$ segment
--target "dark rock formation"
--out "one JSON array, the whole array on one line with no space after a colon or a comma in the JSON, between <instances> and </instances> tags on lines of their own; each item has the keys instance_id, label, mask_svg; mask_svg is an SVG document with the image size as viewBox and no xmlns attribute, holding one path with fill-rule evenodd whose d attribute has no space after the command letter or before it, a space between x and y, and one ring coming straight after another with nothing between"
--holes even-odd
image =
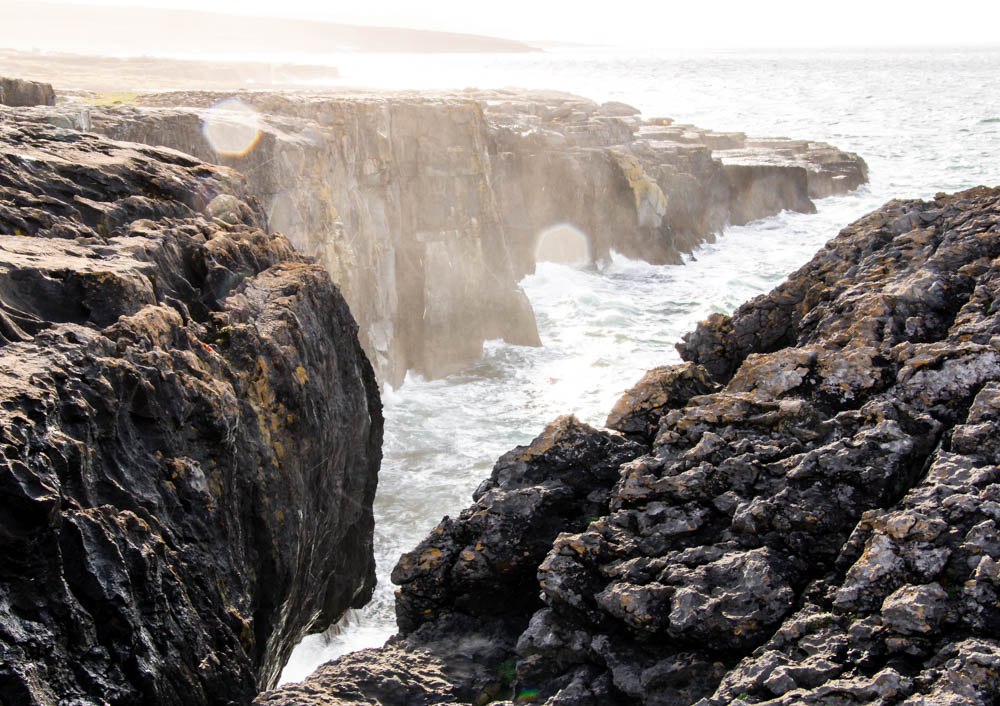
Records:
<instances>
[{"instance_id":1,"label":"dark rock formation","mask_svg":"<svg viewBox=\"0 0 1000 706\"><path fill-rule=\"evenodd\" d=\"M459 610L475 617L494 618L508 614L523 615L539 601L533 579L538 567L559 531L585 528L585 518L606 514L610 486L618 475L618 466L642 453L644 447L615 435L598 431L568 416L558 419L527 447L519 447L499 458L490 479L481 484L474 495L477 504L463 512L456 520L445 519L433 534L412 551L402 557L392 573L392 582L401 586L396 603L397 621L404 634L438 617L442 610Z\"/></svg>"},{"instance_id":2,"label":"dark rock formation","mask_svg":"<svg viewBox=\"0 0 1000 706\"><path fill-rule=\"evenodd\" d=\"M849 226L783 285L726 316L711 317L679 346L688 364L653 371L618 404L609 423L627 433L625 437L559 419L531 447L503 456L471 508L443 523L396 567L401 634L382 650L330 663L303 684L261 697L267 704L290 703L311 689L314 704L349 672L385 667L390 677L413 663L433 674L419 698L485 703L496 697L573 704L988 704L1000 697L1000 349L1000 189L979 188L927 202L895 201ZM349 697L361 703L404 703L394 693L360 688ZM489 638L491 650L474 647Z\"/></svg>"},{"instance_id":3,"label":"dark rock formation","mask_svg":"<svg viewBox=\"0 0 1000 706\"><path fill-rule=\"evenodd\" d=\"M0 104L13 107L50 106L55 105L55 96L53 88L50 84L20 79L0 77Z\"/></svg>"},{"instance_id":4,"label":"dark rock formation","mask_svg":"<svg viewBox=\"0 0 1000 706\"><path fill-rule=\"evenodd\" d=\"M175 152L113 142L94 135L17 122L12 112L0 118L0 601L0 702L7 704L240 704L274 683L293 646L307 631L324 629L347 609L366 602L374 585L371 508L380 457L382 418L374 375L356 339L356 324L324 268L295 253L287 239L262 232L263 217L239 175Z\"/></svg>"},{"instance_id":5,"label":"dark rock formation","mask_svg":"<svg viewBox=\"0 0 1000 706\"><path fill-rule=\"evenodd\" d=\"M739 133L716 133L659 119L643 121L635 109L620 103L600 104L564 93L515 91L469 92L431 94L240 94L197 92L153 94L139 98L140 105L98 108L77 103L34 113L35 118L132 141L163 145L238 169L265 208L270 228L286 234L298 250L316 256L338 283L359 322L361 341L382 381L397 386L408 369L433 377L448 374L480 357L484 340L496 338L527 345L539 343L533 313L517 282L534 268L540 233L563 222L585 233L593 260L606 260L611 250L656 263L673 262L730 223L742 223L787 209L811 211L813 198L849 191L867 180L867 168L860 158L820 143L784 140L748 140ZM227 147L226 137L243 137Z\"/></svg>"}]
</instances>

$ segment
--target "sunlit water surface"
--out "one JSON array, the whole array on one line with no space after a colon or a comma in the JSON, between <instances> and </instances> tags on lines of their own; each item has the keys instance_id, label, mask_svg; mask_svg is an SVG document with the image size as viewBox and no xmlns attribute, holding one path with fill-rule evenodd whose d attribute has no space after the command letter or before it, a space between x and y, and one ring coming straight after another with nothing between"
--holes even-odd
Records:
<instances>
[{"instance_id":1,"label":"sunlit water surface","mask_svg":"<svg viewBox=\"0 0 1000 706\"><path fill-rule=\"evenodd\" d=\"M728 312L749 298L773 288L849 222L892 198L923 198L980 184L1000 185L1000 48L989 50L886 52L715 52L696 54L625 54L609 50L485 56L323 56L341 70L343 84L393 88L529 87L562 89L600 100L620 100L636 106L647 116L666 116L708 128L823 140L863 155L871 168L871 184L853 194L819 201L817 215L787 214L728 229L713 243L702 246L681 266L654 266L618 257L591 269L544 263L521 283L535 308L543 346L535 349L488 342L483 360L457 375L433 382L409 376L401 389L385 391L385 453L375 505L378 587L371 605L348 616L337 630L305 639L282 676L283 681L301 680L324 661L353 650L380 644L395 631L392 587L387 577L400 554L414 546L445 514L457 515L499 455L516 445L527 443L558 415L572 413L590 424L601 425L615 400L650 367L680 361L673 344L710 312Z\"/></svg>"}]
</instances>

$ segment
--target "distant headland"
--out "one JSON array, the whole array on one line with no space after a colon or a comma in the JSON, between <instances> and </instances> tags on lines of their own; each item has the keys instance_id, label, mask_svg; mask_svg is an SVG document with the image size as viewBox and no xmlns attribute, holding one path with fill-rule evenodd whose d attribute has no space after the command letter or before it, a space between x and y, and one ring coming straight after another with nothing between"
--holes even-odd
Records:
<instances>
[{"instance_id":1,"label":"distant headland","mask_svg":"<svg viewBox=\"0 0 1000 706\"><path fill-rule=\"evenodd\" d=\"M107 47L113 46L117 54L176 56L183 54L199 54L216 58L224 54L274 53L398 52L403 53L446 52L530 52L542 50L523 42L479 35L385 27L361 26L314 20L242 16L176 9L30 2L16 0L6 4L0 35L0 46L22 49L58 50L62 52L105 53ZM44 32L38 32L42 6L46 16L60 18L60 22L46 22Z\"/></svg>"}]
</instances>

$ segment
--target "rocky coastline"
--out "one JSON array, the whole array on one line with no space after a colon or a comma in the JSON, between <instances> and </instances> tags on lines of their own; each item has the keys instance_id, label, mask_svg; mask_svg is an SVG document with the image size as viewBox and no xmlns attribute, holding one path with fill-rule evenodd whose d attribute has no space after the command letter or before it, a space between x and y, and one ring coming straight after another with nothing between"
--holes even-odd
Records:
<instances>
[{"instance_id":1,"label":"rocky coastline","mask_svg":"<svg viewBox=\"0 0 1000 706\"><path fill-rule=\"evenodd\" d=\"M704 322L678 346L685 363L652 369L611 410L604 430L559 417L532 442L503 455L460 516L446 519L396 566L398 634L382 648L354 653L321 667L305 682L272 689L294 643L368 600L373 584L371 508L381 452L382 418L374 359L386 381L409 369L438 375L476 350L464 348L438 370L428 364L458 323L491 311L513 327L478 322L473 341L501 335L530 344L531 310L515 282L533 267L537 230L572 215L597 259L614 250L654 262L669 262L722 227L863 184L865 163L827 145L719 134L564 95L471 93L425 97L241 95L254 112L255 148L239 156L207 151L203 126L220 94L162 94L139 105L0 107L0 490L0 702L15 704L322 704L850 704L991 703L1000 692L1000 469L1000 319L1000 190L983 187L929 201L894 201L849 226L774 292ZM228 125L247 119L221 110Z\"/></svg>"},{"instance_id":2,"label":"rocky coastline","mask_svg":"<svg viewBox=\"0 0 1000 706\"><path fill-rule=\"evenodd\" d=\"M117 139L169 147L240 171L265 211L269 230L286 234L298 251L315 257L330 272L359 323L359 336L381 383L399 387L408 370L431 378L449 374L481 358L483 341L498 338L523 346L539 344L533 311L517 282L534 268L539 235L556 224L569 224L586 236L591 260L605 260L612 249L629 257L656 263L674 262L729 224L740 224L785 210L813 211L813 199L849 191L868 181L863 159L822 143L780 139L751 139L740 133L719 133L661 118L643 118L635 108L619 103L602 104L566 93L516 90L431 93L172 92L126 96L118 105L99 105L89 93L51 108L20 110L17 117L95 132ZM242 147L225 150L205 131L208 124L217 132L249 135Z\"/></svg>"},{"instance_id":3,"label":"rocky coastline","mask_svg":"<svg viewBox=\"0 0 1000 706\"><path fill-rule=\"evenodd\" d=\"M685 363L651 370L614 408L603 431L566 416L556 420L530 444L503 455L460 516L446 519L396 566L398 634L381 649L356 652L319 668L307 681L262 694L256 704L436 703L657 704L990 704L1000 693L1000 572L1000 445L1000 330L996 302L1000 278L1000 189L979 188L929 201L894 201L847 227L775 291L703 323L678 346Z\"/></svg>"}]
</instances>

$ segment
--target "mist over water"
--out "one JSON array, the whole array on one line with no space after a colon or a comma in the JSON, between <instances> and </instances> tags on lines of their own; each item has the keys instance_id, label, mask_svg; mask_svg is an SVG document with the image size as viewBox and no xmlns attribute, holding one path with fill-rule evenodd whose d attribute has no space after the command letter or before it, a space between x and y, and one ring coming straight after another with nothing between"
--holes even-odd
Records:
<instances>
[{"instance_id":1,"label":"mist over water","mask_svg":"<svg viewBox=\"0 0 1000 706\"><path fill-rule=\"evenodd\" d=\"M490 341L482 361L459 374L435 382L409 376L402 388L384 393L386 422L385 453L375 506L379 587L370 606L348 617L337 635L309 637L299 646L283 675L283 681L301 680L323 661L362 647L377 646L395 632L392 587L387 578L400 553L412 549L445 514L458 514L501 453L533 439L555 416L572 413L600 427L615 400L649 368L680 361L673 344L711 312L728 312L752 297L772 289L848 223L893 198L924 198L981 184L1000 186L1000 48L991 51L835 52L709 52L680 55L579 50L533 55L474 56L358 57L339 64L345 83L390 88L521 87L562 89L599 100L619 100L639 107L646 117L667 116L707 128L822 140L863 155L871 170L871 184L850 195L819 200L817 215L785 214L726 230L714 243L702 245L682 266L654 266L616 256L596 268L544 262L522 284L535 309L543 347L525 348ZM423 81L398 73L404 65Z\"/></svg>"}]
</instances>

